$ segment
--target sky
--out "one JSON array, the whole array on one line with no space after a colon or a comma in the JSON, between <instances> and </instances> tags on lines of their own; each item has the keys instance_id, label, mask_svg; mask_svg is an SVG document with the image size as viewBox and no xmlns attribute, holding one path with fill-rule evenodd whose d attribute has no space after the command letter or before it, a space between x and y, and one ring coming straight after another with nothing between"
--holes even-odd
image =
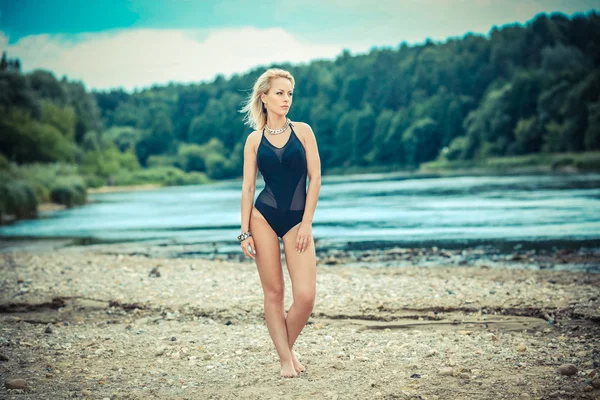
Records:
<instances>
[{"instance_id":1,"label":"sky","mask_svg":"<svg viewBox=\"0 0 600 400\"><path fill-rule=\"evenodd\" d=\"M417 44L426 40L443 41L451 37L461 37L470 32L487 34L492 27L515 23L525 24L539 13L561 12L569 16L599 10L600 0L287 0L281 1L261 0L0 0L0 52L6 51L9 58L19 58L24 72L39 69L51 70L59 79L65 74L69 80L81 80L88 89L103 90L118 88L130 91L156 85L210 81L220 74L226 77L255 68L281 62L306 63L316 59L335 59L345 48L353 54L365 53L374 47L397 47L400 43Z\"/></svg>"}]
</instances>

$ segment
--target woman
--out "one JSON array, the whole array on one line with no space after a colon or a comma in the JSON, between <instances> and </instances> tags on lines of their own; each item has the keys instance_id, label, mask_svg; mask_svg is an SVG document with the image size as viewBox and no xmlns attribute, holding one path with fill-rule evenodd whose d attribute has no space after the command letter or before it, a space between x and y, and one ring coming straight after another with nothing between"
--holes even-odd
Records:
<instances>
[{"instance_id":1,"label":"woman","mask_svg":"<svg viewBox=\"0 0 600 400\"><path fill-rule=\"evenodd\" d=\"M288 71L272 68L263 73L256 82L251 95L241 112L246 113L245 121L255 130L247 138L244 150L243 185L241 204L241 235L237 237L245 254L255 260L263 289L265 318L269 332L278 353L281 365L281 376L293 377L306 369L296 358L292 349L295 342L306 323L313 309L316 289L316 257L312 229L312 223L320 189L320 160L315 136L309 125L299 122L292 123L286 116L291 106L295 80ZM284 308L284 286L278 237L282 239L287 267L292 283L293 303L286 314ZM265 186L253 205L256 184L257 170L263 175ZM308 192L306 188L307 176L309 180Z\"/></svg>"}]
</instances>

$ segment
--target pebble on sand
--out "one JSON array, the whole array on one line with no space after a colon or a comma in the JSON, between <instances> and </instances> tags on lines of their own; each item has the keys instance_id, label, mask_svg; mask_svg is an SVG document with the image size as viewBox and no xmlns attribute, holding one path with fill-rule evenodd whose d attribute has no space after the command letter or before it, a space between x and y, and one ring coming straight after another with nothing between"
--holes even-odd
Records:
<instances>
[{"instance_id":1,"label":"pebble on sand","mask_svg":"<svg viewBox=\"0 0 600 400\"><path fill-rule=\"evenodd\" d=\"M577 374L578 370L576 366L573 364L563 364L557 368L556 372L561 375L570 376Z\"/></svg>"},{"instance_id":2,"label":"pebble on sand","mask_svg":"<svg viewBox=\"0 0 600 400\"><path fill-rule=\"evenodd\" d=\"M23 379L11 379L7 381L5 385L7 389L27 389L27 382Z\"/></svg>"}]
</instances>

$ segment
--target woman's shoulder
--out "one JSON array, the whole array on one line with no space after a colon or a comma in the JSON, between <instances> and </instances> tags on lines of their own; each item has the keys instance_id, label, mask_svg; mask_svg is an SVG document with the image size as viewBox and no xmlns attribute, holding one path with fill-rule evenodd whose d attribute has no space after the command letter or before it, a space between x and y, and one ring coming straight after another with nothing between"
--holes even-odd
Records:
<instances>
[{"instance_id":1,"label":"woman's shoulder","mask_svg":"<svg viewBox=\"0 0 600 400\"><path fill-rule=\"evenodd\" d=\"M314 135L314 134L310 125L304 122L297 122L291 121L292 125L295 129L296 133L303 136L308 135Z\"/></svg>"},{"instance_id":2,"label":"woman's shoulder","mask_svg":"<svg viewBox=\"0 0 600 400\"><path fill-rule=\"evenodd\" d=\"M255 130L248 134L247 138L246 139L247 142L253 142L259 140L260 140L261 135L262 131L258 130Z\"/></svg>"},{"instance_id":3,"label":"woman's shoulder","mask_svg":"<svg viewBox=\"0 0 600 400\"><path fill-rule=\"evenodd\" d=\"M246 137L246 146L248 146L256 150L261 139L262 131L257 130L252 132Z\"/></svg>"}]
</instances>

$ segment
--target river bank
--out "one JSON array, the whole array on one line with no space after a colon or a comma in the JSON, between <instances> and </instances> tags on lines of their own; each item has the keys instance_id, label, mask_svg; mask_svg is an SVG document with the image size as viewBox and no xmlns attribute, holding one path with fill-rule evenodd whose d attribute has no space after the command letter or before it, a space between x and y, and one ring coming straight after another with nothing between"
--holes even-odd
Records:
<instances>
[{"instance_id":1,"label":"river bank","mask_svg":"<svg viewBox=\"0 0 600 400\"><path fill-rule=\"evenodd\" d=\"M308 372L295 379L279 379L277 361L262 315L262 290L253 262L163 256L159 253L130 255L117 245L96 246L75 246L5 252L0 257L3 272L0 282L0 369L3 379L0 398L95 398L164 399L296 398L485 399L522 398L596 399L600 394L597 375L600 361L598 349L600 306L598 295L600 274L520 268L540 260L513 259L509 268L480 265L424 265L424 259L413 257L410 265L383 268L371 267L366 259L362 268L344 262L329 264L323 256L318 264L317 299L312 317L295 347ZM10 379L23 379L27 389L7 389L5 385ZM577 251L556 252L546 257L582 257ZM290 283L286 272L286 308L291 304ZM418 254L419 250L395 250L387 253Z\"/></svg>"}]
</instances>

